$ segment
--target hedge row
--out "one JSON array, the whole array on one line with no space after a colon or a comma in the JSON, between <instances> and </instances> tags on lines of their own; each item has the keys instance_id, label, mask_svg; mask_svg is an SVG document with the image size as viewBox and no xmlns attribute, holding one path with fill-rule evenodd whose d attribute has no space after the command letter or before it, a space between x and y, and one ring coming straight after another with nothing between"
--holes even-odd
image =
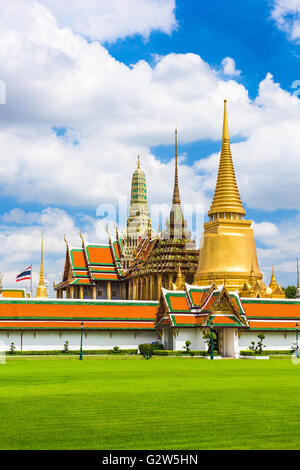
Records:
<instances>
[{"instance_id":1,"label":"hedge row","mask_svg":"<svg viewBox=\"0 0 300 470\"><path fill-rule=\"evenodd\" d=\"M64 352L61 350L54 350L52 351L14 351L14 353L7 352L8 355L50 355L79 355L81 351L77 350L71 350L68 352ZM124 355L124 354L129 355L133 355L138 353L138 349L126 349L122 350L118 350L116 353L114 350L83 350L83 355Z\"/></svg>"},{"instance_id":2,"label":"hedge row","mask_svg":"<svg viewBox=\"0 0 300 470\"><path fill-rule=\"evenodd\" d=\"M254 351L248 350L244 350L246 351L240 351L240 355L245 356L254 356L259 355L263 356L278 355L290 355L292 354L290 350L265 350L261 353L263 354L255 353Z\"/></svg>"},{"instance_id":3,"label":"hedge row","mask_svg":"<svg viewBox=\"0 0 300 470\"><path fill-rule=\"evenodd\" d=\"M188 351L190 352L184 351L183 351L163 350L155 350L153 353L153 355L165 356L187 356L185 355L194 356L207 356L211 354L206 351ZM214 351L214 356L218 355L218 351Z\"/></svg>"}]
</instances>

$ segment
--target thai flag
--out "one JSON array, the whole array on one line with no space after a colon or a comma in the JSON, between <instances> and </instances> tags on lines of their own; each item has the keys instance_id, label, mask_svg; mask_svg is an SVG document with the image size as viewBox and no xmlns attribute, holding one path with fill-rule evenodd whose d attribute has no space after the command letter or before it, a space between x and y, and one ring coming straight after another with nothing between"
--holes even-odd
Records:
<instances>
[{"instance_id":1,"label":"thai flag","mask_svg":"<svg viewBox=\"0 0 300 470\"><path fill-rule=\"evenodd\" d=\"M29 279L30 280L31 280L31 276L32 266L30 266L21 273L20 274L16 276L16 282L18 282Z\"/></svg>"}]
</instances>

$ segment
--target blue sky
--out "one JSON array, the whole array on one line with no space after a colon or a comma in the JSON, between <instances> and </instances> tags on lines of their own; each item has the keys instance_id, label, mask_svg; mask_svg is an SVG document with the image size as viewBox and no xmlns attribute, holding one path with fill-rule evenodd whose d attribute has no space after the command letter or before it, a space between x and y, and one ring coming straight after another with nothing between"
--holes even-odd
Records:
<instances>
[{"instance_id":1,"label":"blue sky","mask_svg":"<svg viewBox=\"0 0 300 470\"><path fill-rule=\"evenodd\" d=\"M300 255L300 222L299 207L300 143L297 131L300 125L300 103L292 88L293 81L300 80L299 66L300 42L299 24L300 0L223 0L124 0L121 5L115 0L88 0L84 8L74 1L42 0L10 0L10 9L3 10L0 20L0 39L5 46L1 52L0 78L6 85L6 104L0 105L0 143L2 150L0 170L1 235L0 268L4 276L4 285L13 287L16 273L33 262L36 284L38 277L40 231L45 232L46 270L50 282L61 280L64 256L64 232L73 245L80 244L79 229L91 242L105 236L104 226L96 215L97 207L129 196L131 175L136 163L136 154L140 152L147 179L149 201L169 205L172 191L174 127L179 128L180 178L182 199L185 204L199 203L206 214L214 190L220 145L223 98L229 99L229 120L232 148L240 191L247 210L247 215L254 223L260 265L267 283L274 262L279 282L285 285L295 283L295 258Z\"/></svg>"}]
</instances>

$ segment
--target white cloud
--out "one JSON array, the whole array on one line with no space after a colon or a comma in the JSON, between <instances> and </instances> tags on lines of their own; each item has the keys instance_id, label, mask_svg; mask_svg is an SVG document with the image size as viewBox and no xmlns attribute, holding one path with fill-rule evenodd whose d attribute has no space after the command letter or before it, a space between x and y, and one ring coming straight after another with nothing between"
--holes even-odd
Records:
<instances>
[{"instance_id":1,"label":"white cloud","mask_svg":"<svg viewBox=\"0 0 300 470\"><path fill-rule=\"evenodd\" d=\"M273 237L279 235L279 231L277 227L274 223L266 222L262 222L260 223L253 223L253 228L255 233L255 237L264 241L266 241L270 242L270 237Z\"/></svg>"},{"instance_id":2,"label":"white cloud","mask_svg":"<svg viewBox=\"0 0 300 470\"><path fill-rule=\"evenodd\" d=\"M273 264L275 268L275 272L278 282L285 286L292 283L296 284L296 258L300 256L300 214L288 219L284 219L278 224L268 223L270 222L254 223L253 226L256 240L261 246L257 250L261 269L264 274L264 279L268 284Z\"/></svg>"},{"instance_id":3,"label":"white cloud","mask_svg":"<svg viewBox=\"0 0 300 470\"><path fill-rule=\"evenodd\" d=\"M2 219L3 222L11 224L11 223L20 224L32 224L38 221L39 219L39 213L35 212L26 212L21 209L17 208L15 208L6 213L3 214Z\"/></svg>"},{"instance_id":4,"label":"white cloud","mask_svg":"<svg viewBox=\"0 0 300 470\"><path fill-rule=\"evenodd\" d=\"M76 0L69 0L65 1L57 0L39 0L57 19L59 25L65 27L69 27L75 32L93 39L104 41L113 41L117 39L138 34L145 38L149 37L150 33L154 30L169 34L175 29L177 25L175 17L175 0L85 0L84 2Z\"/></svg>"},{"instance_id":5,"label":"white cloud","mask_svg":"<svg viewBox=\"0 0 300 470\"><path fill-rule=\"evenodd\" d=\"M273 0L273 9L271 15L277 24L278 28L286 32L291 40L298 42L300 41L300 0Z\"/></svg>"},{"instance_id":6,"label":"white cloud","mask_svg":"<svg viewBox=\"0 0 300 470\"><path fill-rule=\"evenodd\" d=\"M0 190L2 195L14 197L18 200L62 207L93 207L95 211L99 203L107 203L129 195L131 174L136 164L136 154L142 153L142 165L146 172L150 201L166 204L170 202L173 182L173 162L162 163L151 154L150 146L173 143L173 128L179 127L179 144L204 139L218 140L221 136L223 99L227 97L231 137L238 137L244 141L231 145L241 194L249 207L270 210L279 208L299 209L300 203L299 183L300 165L300 100L282 89L270 74L260 82L257 99L251 101L246 88L231 77L224 77L223 68L214 69L196 54L170 54L158 57L152 67L143 60L130 67L115 60L99 42L88 41L70 29L59 27L54 15L38 2L18 0L0 3L0 79L5 82L7 91L7 104L0 107ZM203 203L207 206L215 185L219 154L215 154L190 166L184 160L180 166L180 183L183 202ZM6 232L3 245L12 256L6 256L4 248L0 253L4 260L5 272L9 271L9 263L23 261L21 248L38 251L42 216L7 210L1 223L28 223L28 228L19 233L16 229ZM57 212L59 243L54 228L48 246L62 246L59 257L63 256L64 246L62 238L64 232L71 237L80 230L69 217ZM268 245L262 256L280 251L279 246ZM96 235L96 226L91 223L87 229L91 241ZM262 224L257 226L261 236L273 228ZM66 130L62 138L55 135L54 128ZM57 272L61 272L62 267L57 265ZM14 246L19 248L14 256Z\"/></svg>"},{"instance_id":7,"label":"white cloud","mask_svg":"<svg viewBox=\"0 0 300 470\"><path fill-rule=\"evenodd\" d=\"M223 72L225 75L232 76L240 76L241 72L241 71L236 69L236 65L235 60L229 57L227 57L222 60L221 64L223 67Z\"/></svg>"}]
</instances>

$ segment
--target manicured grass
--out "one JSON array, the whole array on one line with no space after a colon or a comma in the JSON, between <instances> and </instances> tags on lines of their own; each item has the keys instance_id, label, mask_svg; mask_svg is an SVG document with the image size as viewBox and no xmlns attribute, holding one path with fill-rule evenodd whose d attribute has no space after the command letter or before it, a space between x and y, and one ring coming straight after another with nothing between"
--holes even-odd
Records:
<instances>
[{"instance_id":1,"label":"manicured grass","mask_svg":"<svg viewBox=\"0 0 300 470\"><path fill-rule=\"evenodd\" d=\"M192 358L165 358L155 357L147 361L139 357L88 357L81 361L76 358L57 357L15 358L8 359L6 365L0 365L0 449L232 449L300 449L300 444L300 366L293 365L291 360L262 361L238 360L210 361Z\"/></svg>"}]
</instances>

